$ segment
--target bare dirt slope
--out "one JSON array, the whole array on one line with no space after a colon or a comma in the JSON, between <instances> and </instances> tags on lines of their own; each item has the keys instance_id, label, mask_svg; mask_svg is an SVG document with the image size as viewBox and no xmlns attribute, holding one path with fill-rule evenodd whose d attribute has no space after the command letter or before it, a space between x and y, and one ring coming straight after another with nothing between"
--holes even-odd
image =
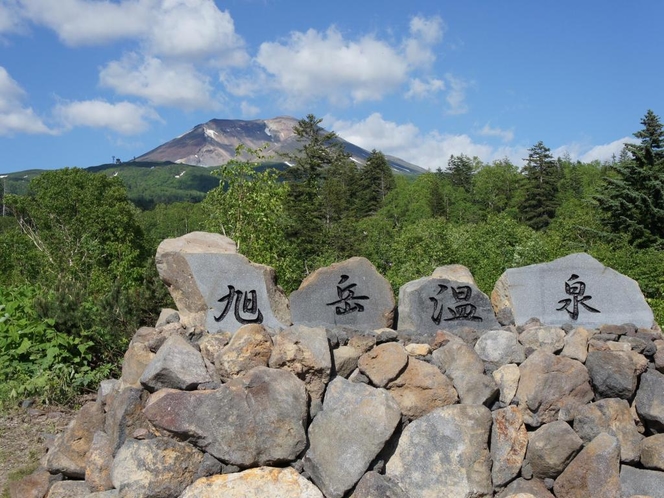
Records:
<instances>
[{"instance_id":1,"label":"bare dirt slope","mask_svg":"<svg viewBox=\"0 0 664 498\"><path fill-rule=\"evenodd\" d=\"M29 474L39 464L39 460L46 451L49 443L58 433L62 432L75 415L75 409L56 406L34 406L26 409L17 408L0 414L0 497L8 496L7 487L10 479L16 479L25 474Z\"/></svg>"}]
</instances>

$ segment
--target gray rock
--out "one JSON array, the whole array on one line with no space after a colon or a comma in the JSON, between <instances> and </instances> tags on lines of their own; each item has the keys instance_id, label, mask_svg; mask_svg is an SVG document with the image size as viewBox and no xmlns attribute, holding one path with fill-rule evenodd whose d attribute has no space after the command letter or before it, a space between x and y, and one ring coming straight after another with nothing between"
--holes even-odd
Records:
<instances>
[{"instance_id":1,"label":"gray rock","mask_svg":"<svg viewBox=\"0 0 664 498\"><path fill-rule=\"evenodd\" d=\"M475 350L479 356L487 365L487 370L491 372L504 365L512 363L519 364L525 360L525 351L523 346L519 343L519 339L516 333L506 330L491 330L482 335L477 341L475 346Z\"/></svg>"},{"instance_id":2,"label":"gray rock","mask_svg":"<svg viewBox=\"0 0 664 498\"><path fill-rule=\"evenodd\" d=\"M89 495L86 495L86 498L117 498L119 497L119 493L117 489L112 489L110 490L90 493Z\"/></svg>"},{"instance_id":3,"label":"gray rock","mask_svg":"<svg viewBox=\"0 0 664 498\"><path fill-rule=\"evenodd\" d=\"M394 295L390 284L376 269L370 261L362 257L354 257L344 261L316 270L303 281L298 290L289 295L293 324L333 326L343 325L356 328L377 329L393 326L395 303Z\"/></svg>"},{"instance_id":4,"label":"gray rock","mask_svg":"<svg viewBox=\"0 0 664 498\"><path fill-rule=\"evenodd\" d=\"M292 372L305 383L307 391L313 400L322 400L325 389L330 379L332 367L332 357L325 329L321 327L310 327L302 325L295 325L274 336L274 346L269 361L269 367L274 368L282 368Z\"/></svg>"},{"instance_id":5,"label":"gray rock","mask_svg":"<svg viewBox=\"0 0 664 498\"><path fill-rule=\"evenodd\" d=\"M561 351L565 344L565 331L559 327L547 326L529 328L519 335L519 342L526 348L530 348L534 350L543 350L550 353L557 353Z\"/></svg>"},{"instance_id":6,"label":"gray rock","mask_svg":"<svg viewBox=\"0 0 664 498\"><path fill-rule=\"evenodd\" d=\"M621 462L639 462L640 446L643 436L638 431L631 413L629 404L626 400L614 398L608 398L578 408L573 423L574 429L584 442L588 443L602 432L609 434L617 438L620 444Z\"/></svg>"},{"instance_id":7,"label":"gray rock","mask_svg":"<svg viewBox=\"0 0 664 498\"><path fill-rule=\"evenodd\" d=\"M110 396L107 405L107 413L104 427L104 431L109 437L111 441L114 454L131 434L136 430L142 428L148 428L149 425L143 413L144 396L148 394L142 389L128 387Z\"/></svg>"},{"instance_id":8,"label":"gray rock","mask_svg":"<svg viewBox=\"0 0 664 498\"><path fill-rule=\"evenodd\" d=\"M629 466L623 465L620 471L620 482L622 486L622 496L626 497L639 496L658 498L663 496L662 491L664 488L664 472L654 471L656 470L639 469Z\"/></svg>"},{"instance_id":9,"label":"gray rock","mask_svg":"<svg viewBox=\"0 0 664 498\"><path fill-rule=\"evenodd\" d=\"M167 286L176 304L183 324L188 327L201 327L213 333L221 331L234 332L246 323L258 323L273 328L282 328L290 324L290 313L287 299L280 287L276 286L276 274L272 268L252 263L245 257L236 253L235 243L230 239L221 235L201 232L193 232L178 238L164 240L157 249L156 262L160 277Z\"/></svg>"},{"instance_id":10,"label":"gray rock","mask_svg":"<svg viewBox=\"0 0 664 498\"><path fill-rule=\"evenodd\" d=\"M358 369L369 378L374 386L379 387L384 387L391 381L398 377L406 367L408 362L408 355L402 345L395 343L386 343L377 346L361 356L358 362Z\"/></svg>"},{"instance_id":11,"label":"gray rock","mask_svg":"<svg viewBox=\"0 0 664 498\"><path fill-rule=\"evenodd\" d=\"M603 324L620 324L631 322L641 327L650 328L654 322L653 314L640 289L637 282L603 265L586 253L576 253L547 263L509 269L501 276L493 290L491 298L494 309L508 308L512 310L516 325L524 325L532 316L537 318L544 324L558 326L570 322L577 326L596 328Z\"/></svg>"},{"instance_id":12,"label":"gray rock","mask_svg":"<svg viewBox=\"0 0 664 498\"><path fill-rule=\"evenodd\" d=\"M90 491L85 481L77 481L69 480L67 481L60 481L53 484L49 490L47 498L88 498Z\"/></svg>"},{"instance_id":13,"label":"gray rock","mask_svg":"<svg viewBox=\"0 0 664 498\"><path fill-rule=\"evenodd\" d=\"M640 382L636 395L635 400L636 411L646 426L650 433L655 434L664 432L664 405L662 402L662 393L664 393L664 374L654 370L650 369L641 375Z\"/></svg>"},{"instance_id":14,"label":"gray rock","mask_svg":"<svg viewBox=\"0 0 664 498\"><path fill-rule=\"evenodd\" d=\"M500 326L496 319L488 297L474 285L468 283L433 277L425 277L407 283L400 288L399 299L398 329L416 331L421 334L433 337L438 330L444 329L449 331L468 326L480 330L498 329Z\"/></svg>"},{"instance_id":15,"label":"gray rock","mask_svg":"<svg viewBox=\"0 0 664 498\"><path fill-rule=\"evenodd\" d=\"M386 475L396 479L409 496L421 498L479 498L492 496L491 465L488 444L492 421L491 413L486 407L478 405L455 405L437 409L413 422L405 428L400 438L395 452L388 462L386 468Z\"/></svg>"},{"instance_id":16,"label":"gray rock","mask_svg":"<svg viewBox=\"0 0 664 498\"><path fill-rule=\"evenodd\" d=\"M493 464L491 472L494 487L501 487L509 483L518 475L522 465L528 443L528 435L520 412L517 407L511 406L506 408L492 411L493 423L490 448Z\"/></svg>"},{"instance_id":17,"label":"gray rock","mask_svg":"<svg viewBox=\"0 0 664 498\"><path fill-rule=\"evenodd\" d=\"M520 365L520 377L519 384L515 398L522 412L526 424L534 427L560 419L570 420L575 408L592 400L593 392L590 385L588 373L584 365L575 360L558 356L542 351L536 351Z\"/></svg>"},{"instance_id":18,"label":"gray rock","mask_svg":"<svg viewBox=\"0 0 664 498\"><path fill-rule=\"evenodd\" d=\"M458 399L458 395L451 381L434 366L421 360L409 358L406 369L394 380L387 385L388 390L398 403L402 413L409 421L420 417L434 409L456 403Z\"/></svg>"},{"instance_id":19,"label":"gray rock","mask_svg":"<svg viewBox=\"0 0 664 498\"><path fill-rule=\"evenodd\" d=\"M264 327L258 324L247 324L237 330L226 347L221 350L213 359L220 378L225 381L242 375L257 366L267 367L273 347L272 339Z\"/></svg>"},{"instance_id":20,"label":"gray rock","mask_svg":"<svg viewBox=\"0 0 664 498\"><path fill-rule=\"evenodd\" d=\"M586 446L567 467L556 480L554 486L554 493L557 498L586 498L592 496L607 498L621 498L620 466L619 459L620 446L616 438L605 433L601 433Z\"/></svg>"},{"instance_id":21,"label":"gray rock","mask_svg":"<svg viewBox=\"0 0 664 498\"><path fill-rule=\"evenodd\" d=\"M244 376L231 380L216 390L187 392L170 390L159 391L150 398L144 412L152 424L181 438L185 438L223 462L243 468L261 465L268 465L294 460L306 445L307 396L304 383L288 371L257 367Z\"/></svg>"},{"instance_id":22,"label":"gray rock","mask_svg":"<svg viewBox=\"0 0 664 498\"><path fill-rule=\"evenodd\" d=\"M53 445L46 456L46 469L53 474L61 473L68 477L80 479L85 478L86 456L92 443L95 433L103 427L104 421L104 412L100 405L91 402L84 405L73 420L69 424L63 433L57 436Z\"/></svg>"},{"instance_id":23,"label":"gray rock","mask_svg":"<svg viewBox=\"0 0 664 498\"><path fill-rule=\"evenodd\" d=\"M664 471L664 434L657 434L642 440L640 446L640 460L642 465L647 468L655 470Z\"/></svg>"},{"instance_id":24,"label":"gray rock","mask_svg":"<svg viewBox=\"0 0 664 498\"><path fill-rule=\"evenodd\" d=\"M102 431L97 431L94 435L92 443L86 457L86 461L85 480L91 492L101 491L105 491L113 488L110 472L113 460L113 443L106 433Z\"/></svg>"},{"instance_id":25,"label":"gray rock","mask_svg":"<svg viewBox=\"0 0 664 498\"><path fill-rule=\"evenodd\" d=\"M217 475L199 479L186 489L180 498L260 498L264 497L275 498L323 498L322 493L310 482L290 467L284 468L261 467L246 470L242 472L223 475Z\"/></svg>"},{"instance_id":26,"label":"gray rock","mask_svg":"<svg viewBox=\"0 0 664 498\"><path fill-rule=\"evenodd\" d=\"M544 425L529 435L528 449L525 457L530 463L534 476L542 479L558 477L576 455L583 446L583 441L567 423L562 421L556 421Z\"/></svg>"},{"instance_id":27,"label":"gray rock","mask_svg":"<svg viewBox=\"0 0 664 498\"><path fill-rule=\"evenodd\" d=\"M400 486L394 481L388 477L373 471L365 473L358 483L350 497L351 498L409 498Z\"/></svg>"},{"instance_id":28,"label":"gray rock","mask_svg":"<svg viewBox=\"0 0 664 498\"><path fill-rule=\"evenodd\" d=\"M520 372L519 367L515 364L506 364L494 371L492 375L500 391L499 400L503 405L508 405L512 402L517 390L520 377Z\"/></svg>"},{"instance_id":29,"label":"gray rock","mask_svg":"<svg viewBox=\"0 0 664 498\"><path fill-rule=\"evenodd\" d=\"M586 361L588 350L588 343L591 336L589 331L582 327L575 327L572 331L565 336L565 344L563 349L560 354L562 356L577 360L583 363Z\"/></svg>"},{"instance_id":30,"label":"gray rock","mask_svg":"<svg viewBox=\"0 0 664 498\"><path fill-rule=\"evenodd\" d=\"M459 397L459 402L463 404L478 404L491 406L498 397L500 393L498 386L492 376L469 373L470 374L459 376L455 376L452 380Z\"/></svg>"},{"instance_id":31,"label":"gray rock","mask_svg":"<svg viewBox=\"0 0 664 498\"><path fill-rule=\"evenodd\" d=\"M460 341L449 341L448 343L435 350L432 355L432 363L438 367L442 373L446 374L452 378L462 376L465 374L480 374L484 373L484 364L482 360L472 347L464 342Z\"/></svg>"},{"instance_id":32,"label":"gray rock","mask_svg":"<svg viewBox=\"0 0 664 498\"><path fill-rule=\"evenodd\" d=\"M152 392L164 388L171 388L185 390L194 390L200 384L213 381L208 373L203 359L199 351L195 348L185 339L178 335L172 335L166 341L146 368L140 379L141 384L148 390Z\"/></svg>"},{"instance_id":33,"label":"gray rock","mask_svg":"<svg viewBox=\"0 0 664 498\"><path fill-rule=\"evenodd\" d=\"M618 351L591 351L588 354L585 364L591 379L595 392L596 398L615 398L630 399L633 395L636 389L637 383L637 378L633 363L629 355Z\"/></svg>"},{"instance_id":34,"label":"gray rock","mask_svg":"<svg viewBox=\"0 0 664 498\"><path fill-rule=\"evenodd\" d=\"M171 439L162 437L143 441L128 439L118 452L113 462L111 473L113 485L119 492L119 497L146 498L150 497L161 498L177 498L192 483L203 458L203 454L188 443L178 442Z\"/></svg>"},{"instance_id":35,"label":"gray rock","mask_svg":"<svg viewBox=\"0 0 664 498\"><path fill-rule=\"evenodd\" d=\"M100 382L99 388L97 392L97 397L96 401L98 404L105 405L107 399L110 394L118 390L120 385L120 381L116 379L107 379Z\"/></svg>"},{"instance_id":36,"label":"gray rock","mask_svg":"<svg viewBox=\"0 0 664 498\"><path fill-rule=\"evenodd\" d=\"M333 355L334 369L336 375L346 378L348 378L357 367L361 353L353 347L347 346L340 346L340 347L332 351Z\"/></svg>"},{"instance_id":37,"label":"gray rock","mask_svg":"<svg viewBox=\"0 0 664 498\"><path fill-rule=\"evenodd\" d=\"M175 310L171 308L165 308L161 310L161 311L157 321L154 328L158 328L172 323L176 323L180 321L180 317L179 313Z\"/></svg>"},{"instance_id":38,"label":"gray rock","mask_svg":"<svg viewBox=\"0 0 664 498\"><path fill-rule=\"evenodd\" d=\"M382 449L394 431L401 418L399 407L393 398L384 389L378 389L362 384L352 383L338 376L328 387L322 411L316 416L309 428L309 436L310 446L304 458L304 468L326 497L340 498L358 482L371 462Z\"/></svg>"}]
</instances>

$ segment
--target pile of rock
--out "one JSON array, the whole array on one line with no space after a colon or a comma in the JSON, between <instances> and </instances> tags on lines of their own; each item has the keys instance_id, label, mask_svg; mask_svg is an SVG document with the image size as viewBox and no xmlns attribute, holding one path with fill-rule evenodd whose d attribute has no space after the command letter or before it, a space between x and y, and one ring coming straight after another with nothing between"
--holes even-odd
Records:
<instances>
[{"instance_id":1,"label":"pile of rock","mask_svg":"<svg viewBox=\"0 0 664 498\"><path fill-rule=\"evenodd\" d=\"M433 334L419 328L357 327L329 323L334 314L322 318L325 325L301 324L266 327L265 323L238 324L236 331L210 330L204 305L195 313L164 309L156 327L139 328L126 352L121 379L102 382L96 402L85 405L43 458L43 468L13 486L12 497L89 497L355 497L535 498L664 496L664 339L658 329L627 324L590 327L577 324L549 325L534 319L519 322L519 314L503 305L512 299L502 283L499 316L516 318L516 324L477 319L487 297L476 291L471 277L446 268L402 291L398 313L407 315L424 300L412 297L424 287L436 314L443 291L452 288L463 308L446 307L452 317L465 316L462 327L440 325ZM349 299L347 282L368 280L348 277L348 266L327 270L339 290L338 300L324 300L345 312L349 306L368 306L379 299L357 287ZM599 298L577 292L573 301L600 309ZM389 298L374 315L380 322L392 319ZM247 307L238 306L238 316L258 316L249 294ZM290 318L265 307L262 312L282 324ZM298 314L313 322L306 310L317 303L299 297L307 305ZM281 300L274 290L259 291L274 302ZM300 287L320 285L320 275Z\"/></svg>"}]
</instances>

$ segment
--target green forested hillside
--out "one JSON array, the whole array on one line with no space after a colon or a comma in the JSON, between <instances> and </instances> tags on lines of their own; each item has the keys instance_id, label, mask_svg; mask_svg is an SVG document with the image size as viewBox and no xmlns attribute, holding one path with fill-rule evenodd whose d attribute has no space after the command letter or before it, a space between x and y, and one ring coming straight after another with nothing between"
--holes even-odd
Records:
<instances>
[{"instance_id":1,"label":"green forested hillside","mask_svg":"<svg viewBox=\"0 0 664 498\"><path fill-rule=\"evenodd\" d=\"M578 251L586 251L605 264L637 280L660 322L664 319L664 221L664 134L658 117L649 110L635 135L639 141L610 163L583 163L553 156L543 141L532 146L523 169L505 159L488 163L463 155L450 157L447 169L412 177L394 176L380 151L373 151L365 167L360 170L328 136L316 133L320 120L310 115L295 128L303 143L301 153L287 159L293 166L284 172L237 160L214 171L172 164L157 166L99 166L96 173L75 169L45 172L31 181L24 195L8 194L4 200L9 214L0 224L0 401L35 395L60 400L116 372L129 337L140 324L152 324L161 307L171 302L155 272L153 257L159 241L195 230L207 230L225 234L237 241L240 252L257 262L273 266L285 291L294 291L306 275L320 267L354 256L366 256L388 278L396 292L402 284L429 274L438 266L455 263L469 266L483 292L490 293L498 277L508 268L547 261ZM146 176L160 188L139 187ZM188 197L169 196L168 190L193 193Z\"/></svg>"}]
</instances>

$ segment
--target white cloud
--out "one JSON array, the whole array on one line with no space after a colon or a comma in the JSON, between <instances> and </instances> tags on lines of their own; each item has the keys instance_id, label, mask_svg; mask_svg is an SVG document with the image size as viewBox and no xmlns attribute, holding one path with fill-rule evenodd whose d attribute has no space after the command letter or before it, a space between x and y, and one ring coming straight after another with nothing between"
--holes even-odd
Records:
<instances>
[{"instance_id":1,"label":"white cloud","mask_svg":"<svg viewBox=\"0 0 664 498\"><path fill-rule=\"evenodd\" d=\"M444 25L442 19L438 17L426 18L417 16L411 19L409 28L411 36L404 41L404 51L409 64L413 66L427 66L434 62L435 56L432 47L441 41L444 33Z\"/></svg>"},{"instance_id":2,"label":"white cloud","mask_svg":"<svg viewBox=\"0 0 664 498\"><path fill-rule=\"evenodd\" d=\"M601 161L599 162L610 161L614 155L617 159L626 143L638 143L637 139L633 137L624 137L606 144L594 145L590 145L576 142L559 147L552 151L553 157L561 157L567 154L574 161L578 160L584 162Z\"/></svg>"},{"instance_id":3,"label":"white cloud","mask_svg":"<svg viewBox=\"0 0 664 498\"><path fill-rule=\"evenodd\" d=\"M21 32L25 29L24 23L20 11L18 3L16 0L4 0L0 5L0 35L5 34Z\"/></svg>"},{"instance_id":4,"label":"white cloud","mask_svg":"<svg viewBox=\"0 0 664 498\"><path fill-rule=\"evenodd\" d=\"M449 90L446 98L448 105L447 113L453 115L464 114L468 111L468 107L465 101L466 93L466 89L469 85L469 83L460 78L448 73L446 79L449 85Z\"/></svg>"},{"instance_id":5,"label":"white cloud","mask_svg":"<svg viewBox=\"0 0 664 498\"><path fill-rule=\"evenodd\" d=\"M409 89L405 95L406 98L412 98L423 99L431 96L445 89L445 84L443 80L433 78L429 78L427 81L423 81L418 78L410 79Z\"/></svg>"},{"instance_id":6,"label":"white cloud","mask_svg":"<svg viewBox=\"0 0 664 498\"><path fill-rule=\"evenodd\" d=\"M488 123L480 130L479 134L483 136L491 136L500 138L503 142L508 142L512 141L514 137L514 133L512 129L508 130L504 130L500 128L496 127L491 127L489 123Z\"/></svg>"},{"instance_id":7,"label":"white cloud","mask_svg":"<svg viewBox=\"0 0 664 498\"><path fill-rule=\"evenodd\" d=\"M209 58L222 65L245 64L248 60L243 39L235 33L234 23L228 11L220 11L213 0L122 0L118 2L106 0L97 1L85 0L22 0L23 14L28 21L48 27L54 31L65 44L72 46L103 44L124 39L133 39L141 41L145 52L153 56L184 58Z\"/></svg>"},{"instance_id":8,"label":"white cloud","mask_svg":"<svg viewBox=\"0 0 664 498\"><path fill-rule=\"evenodd\" d=\"M26 98L26 93L20 86L9 74L4 67L0 66L0 135L10 135L16 133L45 134L54 134L53 130L49 129L35 113L32 108L23 106L22 101Z\"/></svg>"},{"instance_id":9,"label":"white cloud","mask_svg":"<svg viewBox=\"0 0 664 498\"><path fill-rule=\"evenodd\" d=\"M410 35L399 45L391 44L370 34L354 40L347 39L333 26L323 33L313 29L303 32L292 32L285 41L262 43L254 62L266 77L268 86L282 93L286 105L292 108L320 99L326 99L332 103L344 105L350 102L375 101L394 91L406 82L413 71L432 62L435 57L430 48L442 38L442 21L438 18L414 18L411 22Z\"/></svg>"},{"instance_id":10,"label":"white cloud","mask_svg":"<svg viewBox=\"0 0 664 498\"><path fill-rule=\"evenodd\" d=\"M128 54L119 61L113 61L106 65L100 72L100 85L114 89L118 94L135 96L144 98L154 105L177 107L185 110L219 108L219 103L211 96L212 90L208 78L197 71L191 64L174 62L168 62L152 57L143 58L137 54Z\"/></svg>"},{"instance_id":11,"label":"white cloud","mask_svg":"<svg viewBox=\"0 0 664 498\"><path fill-rule=\"evenodd\" d=\"M622 138L607 144L599 145L593 147L585 153L581 155L580 160L583 162L589 162L597 160L602 161L610 161L614 155L617 159L626 143L638 143L637 139L633 137L624 137Z\"/></svg>"},{"instance_id":12,"label":"white cloud","mask_svg":"<svg viewBox=\"0 0 664 498\"><path fill-rule=\"evenodd\" d=\"M255 117L260 112L260 108L249 103L243 100L240 105L242 117L248 118Z\"/></svg>"},{"instance_id":13,"label":"white cloud","mask_svg":"<svg viewBox=\"0 0 664 498\"><path fill-rule=\"evenodd\" d=\"M504 147L496 148L488 144L476 143L466 134L457 134L441 133L435 130L428 133L424 133L411 123L401 124L384 120L380 113L375 113L361 121L345 121L330 119L332 123L331 127L339 136L368 150L375 148L387 154L393 155L430 170L434 170L440 167L445 170L450 156L464 154L471 157L476 156L486 162L507 157L516 164L521 164L521 160L525 155L525 147Z\"/></svg>"},{"instance_id":14,"label":"white cloud","mask_svg":"<svg viewBox=\"0 0 664 498\"><path fill-rule=\"evenodd\" d=\"M82 126L96 128L106 128L125 135L139 134L149 128L148 120L158 120L159 116L154 110L128 102L123 102L112 104L102 100L89 100L63 103L56 106L54 113L66 128Z\"/></svg>"}]
</instances>

